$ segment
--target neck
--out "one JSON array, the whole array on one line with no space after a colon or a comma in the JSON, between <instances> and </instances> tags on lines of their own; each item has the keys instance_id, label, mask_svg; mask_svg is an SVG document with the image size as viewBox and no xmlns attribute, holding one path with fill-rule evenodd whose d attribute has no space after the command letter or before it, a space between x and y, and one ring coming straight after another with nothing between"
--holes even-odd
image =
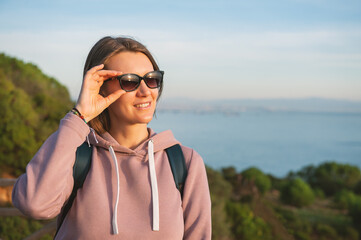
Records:
<instances>
[{"instance_id":1,"label":"neck","mask_svg":"<svg viewBox=\"0 0 361 240\"><path fill-rule=\"evenodd\" d=\"M110 131L109 132L112 137L121 145L130 149L134 149L140 144L146 140L149 136L149 134L147 128L147 124L137 124L129 126L120 126L120 124L115 124L117 125L111 125Z\"/></svg>"}]
</instances>

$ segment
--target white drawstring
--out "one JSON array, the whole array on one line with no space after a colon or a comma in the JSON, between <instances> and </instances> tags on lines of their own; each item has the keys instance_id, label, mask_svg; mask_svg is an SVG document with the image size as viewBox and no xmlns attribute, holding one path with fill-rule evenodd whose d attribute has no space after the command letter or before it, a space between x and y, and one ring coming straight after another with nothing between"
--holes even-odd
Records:
<instances>
[{"instance_id":1,"label":"white drawstring","mask_svg":"<svg viewBox=\"0 0 361 240\"><path fill-rule=\"evenodd\" d=\"M90 131L91 131L96 142L97 143L99 143L96 136L94 129L90 127ZM91 147L88 135L86 137L87 142L89 147Z\"/></svg>"},{"instance_id":2,"label":"white drawstring","mask_svg":"<svg viewBox=\"0 0 361 240\"><path fill-rule=\"evenodd\" d=\"M158 188L154 159L154 151L153 142L151 139L148 143L149 168L150 173L151 187L152 196L153 214L153 228L152 226L153 231L159 231L159 201ZM114 151L112 147L113 146L109 146L109 150L111 155L113 159L116 170L117 182L117 192L116 201L114 207L112 222L113 234L117 235L118 233L117 213L119 198L120 186L119 175L119 171L117 159Z\"/></svg>"},{"instance_id":3,"label":"white drawstring","mask_svg":"<svg viewBox=\"0 0 361 240\"><path fill-rule=\"evenodd\" d=\"M156 173L155 169L154 156L153 141L152 139L148 141L148 146L149 166L151 185L152 194L153 214L153 231L159 231L159 202L158 189Z\"/></svg>"},{"instance_id":4,"label":"white drawstring","mask_svg":"<svg viewBox=\"0 0 361 240\"><path fill-rule=\"evenodd\" d=\"M117 159L114 151L112 147L113 146L109 146L109 150L113 159L116 170L117 182L117 192L116 201L114 207L112 223L113 230L113 234L117 235L118 233L117 215L117 211L119 199L120 184L119 177L119 173Z\"/></svg>"},{"instance_id":5,"label":"white drawstring","mask_svg":"<svg viewBox=\"0 0 361 240\"><path fill-rule=\"evenodd\" d=\"M90 128L90 129L93 134L94 140L95 138L96 143L99 143L96 136L95 131L93 128Z\"/></svg>"}]
</instances>

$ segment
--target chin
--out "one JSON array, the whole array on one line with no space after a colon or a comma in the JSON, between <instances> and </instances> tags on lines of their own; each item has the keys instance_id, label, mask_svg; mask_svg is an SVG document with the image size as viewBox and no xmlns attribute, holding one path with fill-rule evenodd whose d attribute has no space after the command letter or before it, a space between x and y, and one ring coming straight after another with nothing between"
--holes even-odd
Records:
<instances>
[{"instance_id":1,"label":"chin","mask_svg":"<svg viewBox=\"0 0 361 240\"><path fill-rule=\"evenodd\" d=\"M149 116L144 116L140 118L137 119L137 122L141 124L148 124L153 119L153 115Z\"/></svg>"},{"instance_id":2,"label":"chin","mask_svg":"<svg viewBox=\"0 0 361 240\"><path fill-rule=\"evenodd\" d=\"M145 123L147 124L151 122L153 118L152 116L151 118L145 119L144 122Z\"/></svg>"}]
</instances>

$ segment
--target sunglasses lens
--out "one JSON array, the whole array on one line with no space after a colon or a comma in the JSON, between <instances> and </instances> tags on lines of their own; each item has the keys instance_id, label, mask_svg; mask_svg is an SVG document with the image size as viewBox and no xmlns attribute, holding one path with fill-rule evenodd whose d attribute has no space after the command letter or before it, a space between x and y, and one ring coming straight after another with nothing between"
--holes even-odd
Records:
<instances>
[{"instance_id":1,"label":"sunglasses lens","mask_svg":"<svg viewBox=\"0 0 361 240\"><path fill-rule=\"evenodd\" d=\"M146 75L144 80L149 88L157 88L159 87L162 80L162 73L157 71L153 71L155 72L151 72Z\"/></svg>"},{"instance_id":2,"label":"sunglasses lens","mask_svg":"<svg viewBox=\"0 0 361 240\"><path fill-rule=\"evenodd\" d=\"M119 79L122 89L126 91L130 91L134 90L138 87L140 80L137 76L129 74L130 75L124 75Z\"/></svg>"},{"instance_id":3,"label":"sunglasses lens","mask_svg":"<svg viewBox=\"0 0 361 240\"><path fill-rule=\"evenodd\" d=\"M159 79L152 78L148 78L145 80L148 87L151 88L157 88L159 84Z\"/></svg>"}]
</instances>

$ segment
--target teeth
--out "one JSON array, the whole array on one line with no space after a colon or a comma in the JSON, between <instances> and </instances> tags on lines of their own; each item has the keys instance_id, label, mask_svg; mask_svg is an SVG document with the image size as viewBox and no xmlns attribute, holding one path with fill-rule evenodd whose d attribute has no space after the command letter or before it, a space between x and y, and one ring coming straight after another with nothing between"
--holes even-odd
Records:
<instances>
[{"instance_id":1,"label":"teeth","mask_svg":"<svg viewBox=\"0 0 361 240\"><path fill-rule=\"evenodd\" d=\"M149 103L142 103L144 104L139 104L135 106L139 108L144 108L149 106L151 104Z\"/></svg>"}]
</instances>

